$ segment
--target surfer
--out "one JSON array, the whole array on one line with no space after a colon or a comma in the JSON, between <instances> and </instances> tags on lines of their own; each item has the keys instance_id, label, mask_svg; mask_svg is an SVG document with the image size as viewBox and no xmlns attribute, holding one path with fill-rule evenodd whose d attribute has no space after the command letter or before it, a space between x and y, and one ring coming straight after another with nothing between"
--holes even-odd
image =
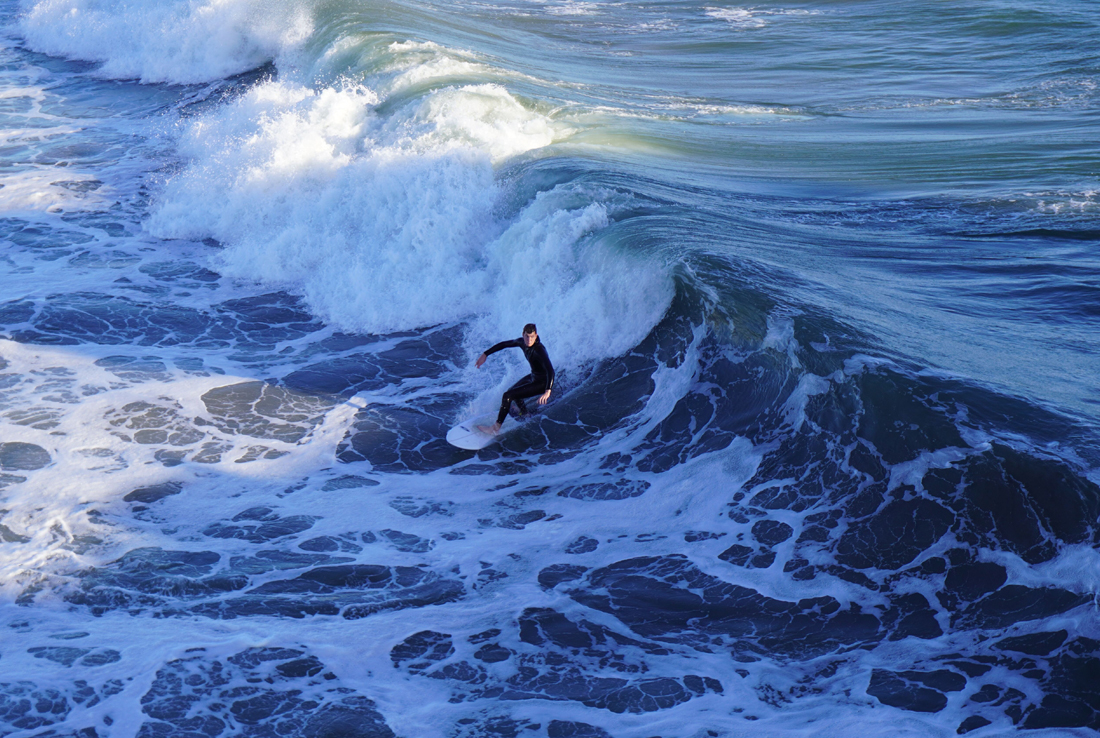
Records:
<instances>
[{"instance_id":1,"label":"surfer","mask_svg":"<svg viewBox=\"0 0 1100 738\"><path fill-rule=\"evenodd\" d=\"M493 346L478 357L475 365L478 369L484 364L488 356L502 349L516 347L521 348L530 366L531 372L504 392L496 423L492 425L478 425L478 430L489 435L496 435L500 430L512 403L516 404L521 417L528 413L523 399L539 396L538 403L543 406L550 397L555 376L554 370L544 345L540 341L535 324L529 323L524 327L522 338L503 341Z\"/></svg>"}]
</instances>

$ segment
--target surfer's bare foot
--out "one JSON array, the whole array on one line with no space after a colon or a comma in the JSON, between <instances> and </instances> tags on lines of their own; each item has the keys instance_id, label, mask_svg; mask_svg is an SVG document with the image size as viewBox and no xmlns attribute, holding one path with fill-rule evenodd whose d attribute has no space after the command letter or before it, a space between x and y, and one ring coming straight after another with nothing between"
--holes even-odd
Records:
<instances>
[{"instance_id":1,"label":"surfer's bare foot","mask_svg":"<svg viewBox=\"0 0 1100 738\"><path fill-rule=\"evenodd\" d=\"M501 428L501 423L495 423L492 425L478 425L477 428L479 431L487 435L494 436L498 434Z\"/></svg>"}]
</instances>

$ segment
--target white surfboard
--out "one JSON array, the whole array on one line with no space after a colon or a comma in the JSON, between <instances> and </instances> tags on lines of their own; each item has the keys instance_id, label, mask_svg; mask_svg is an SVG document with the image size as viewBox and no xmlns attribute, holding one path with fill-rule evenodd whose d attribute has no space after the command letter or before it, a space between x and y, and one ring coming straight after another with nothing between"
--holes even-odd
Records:
<instances>
[{"instance_id":1,"label":"white surfboard","mask_svg":"<svg viewBox=\"0 0 1100 738\"><path fill-rule=\"evenodd\" d=\"M456 447L468 450L480 450L495 442L504 434L516 427L518 423L510 416L506 417L500 432L494 436L482 432L477 429L478 425L491 425L495 423L497 412L492 412L466 420L449 430L446 437L447 441Z\"/></svg>"}]
</instances>

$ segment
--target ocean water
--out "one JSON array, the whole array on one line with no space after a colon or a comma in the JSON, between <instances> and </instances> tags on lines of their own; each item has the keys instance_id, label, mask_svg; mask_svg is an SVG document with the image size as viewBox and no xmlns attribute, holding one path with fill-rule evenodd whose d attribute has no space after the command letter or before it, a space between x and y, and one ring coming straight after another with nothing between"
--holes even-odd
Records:
<instances>
[{"instance_id":1,"label":"ocean water","mask_svg":"<svg viewBox=\"0 0 1100 738\"><path fill-rule=\"evenodd\" d=\"M720 2L535 0L0 0L0 735L15 738L386 738L699 738L714 736L1092 735L1100 726L1100 351L1100 20L1086 0ZM465 453L442 440L450 425L497 406L501 391L526 371L518 352L499 353L478 371L475 357L535 321L560 377L549 405L486 451Z\"/></svg>"}]
</instances>

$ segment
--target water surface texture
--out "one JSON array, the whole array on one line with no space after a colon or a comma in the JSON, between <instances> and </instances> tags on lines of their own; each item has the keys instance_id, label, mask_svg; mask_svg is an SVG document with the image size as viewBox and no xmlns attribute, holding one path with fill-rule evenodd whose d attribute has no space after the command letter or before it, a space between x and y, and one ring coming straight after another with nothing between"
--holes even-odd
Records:
<instances>
[{"instance_id":1,"label":"water surface texture","mask_svg":"<svg viewBox=\"0 0 1100 738\"><path fill-rule=\"evenodd\" d=\"M0 735L16 738L606 738L796 736L1090 735L1100 727L1100 433L1100 45L1095 2L826 0L752 5L674 0L632 3L567 0L1 0L0 27ZM538 415L483 452L460 451L442 440L452 424L495 407L502 390L526 372L518 351L496 354L478 371L475 357L535 321L559 373L553 399Z\"/></svg>"}]
</instances>

